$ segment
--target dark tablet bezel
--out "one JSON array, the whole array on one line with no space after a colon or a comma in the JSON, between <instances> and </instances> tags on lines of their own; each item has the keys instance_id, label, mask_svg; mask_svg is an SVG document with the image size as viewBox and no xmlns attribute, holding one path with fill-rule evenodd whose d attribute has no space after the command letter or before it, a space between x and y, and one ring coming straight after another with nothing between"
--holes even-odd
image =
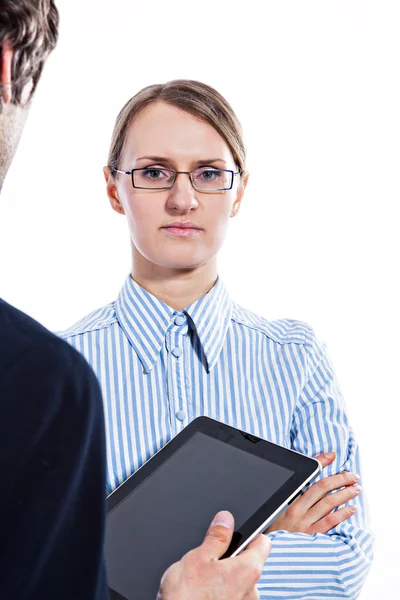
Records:
<instances>
[{"instance_id":1,"label":"dark tablet bezel","mask_svg":"<svg viewBox=\"0 0 400 600\"><path fill-rule=\"evenodd\" d=\"M304 486L317 476L321 469L321 465L316 459L305 456L297 452L283 447L205 416L201 416L195 419L114 491L107 499L107 514L111 512L174 453L192 437L195 433L199 432L255 455L295 472L242 526L235 531L230 546L224 557L235 555L257 535L259 531L263 531L282 509L286 505L295 498ZM271 515L266 521L265 515Z\"/></svg>"}]
</instances>

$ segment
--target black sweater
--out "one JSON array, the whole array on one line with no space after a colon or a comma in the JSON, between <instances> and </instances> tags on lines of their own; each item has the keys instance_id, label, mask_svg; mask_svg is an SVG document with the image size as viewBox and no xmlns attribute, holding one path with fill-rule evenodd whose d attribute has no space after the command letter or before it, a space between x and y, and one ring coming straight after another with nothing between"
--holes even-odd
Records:
<instances>
[{"instance_id":1,"label":"black sweater","mask_svg":"<svg viewBox=\"0 0 400 600\"><path fill-rule=\"evenodd\" d=\"M103 600L108 597L103 556L105 505L105 456L104 421L100 391L95 375L80 354L26 315L0 300L0 600L73 600Z\"/></svg>"}]
</instances>

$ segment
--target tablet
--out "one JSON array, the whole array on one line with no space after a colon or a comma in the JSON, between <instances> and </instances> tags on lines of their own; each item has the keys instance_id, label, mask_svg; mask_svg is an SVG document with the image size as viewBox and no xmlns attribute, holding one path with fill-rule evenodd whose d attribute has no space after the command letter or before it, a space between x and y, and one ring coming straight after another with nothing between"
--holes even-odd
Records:
<instances>
[{"instance_id":1,"label":"tablet","mask_svg":"<svg viewBox=\"0 0 400 600\"><path fill-rule=\"evenodd\" d=\"M235 516L235 530L230 547L223 558L236 555L274 520L280 511L284 509L319 472L321 467L318 461L207 417L199 417L194 420L120 486L108 497L105 550L110 596L112 600L155 600L162 575L169 566L180 559L185 553L201 544L215 514L221 510L228 510Z\"/></svg>"}]
</instances>

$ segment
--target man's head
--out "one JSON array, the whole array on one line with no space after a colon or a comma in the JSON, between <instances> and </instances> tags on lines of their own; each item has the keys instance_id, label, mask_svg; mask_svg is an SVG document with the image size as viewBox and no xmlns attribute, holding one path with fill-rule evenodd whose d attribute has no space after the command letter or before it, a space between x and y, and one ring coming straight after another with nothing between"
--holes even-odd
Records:
<instances>
[{"instance_id":1,"label":"man's head","mask_svg":"<svg viewBox=\"0 0 400 600\"><path fill-rule=\"evenodd\" d=\"M56 44L58 32L58 12L53 0L0 0L0 191L8 169L15 152L24 124L29 104L41 74L45 60Z\"/></svg>"}]
</instances>

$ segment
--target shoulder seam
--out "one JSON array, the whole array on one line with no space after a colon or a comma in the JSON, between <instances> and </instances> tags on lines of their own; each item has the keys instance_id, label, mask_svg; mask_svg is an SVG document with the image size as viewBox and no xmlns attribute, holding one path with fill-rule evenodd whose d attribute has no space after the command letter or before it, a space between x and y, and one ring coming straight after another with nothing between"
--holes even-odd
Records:
<instances>
[{"instance_id":1,"label":"shoulder seam","mask_svg":"<svg viewBox=\"0 0 400 600\"><path fill-rule=\"evenodd\" d=\"M297 333L294 337L293 334L286 334L281 338L279 338L270 331L267 331L266 328L261 327L248 322L233 315L231 317L232 321L259 332L263 334L273 340L273 341L282 345L289 343L293 343L299 345L303 345L307 343L307 339L310 327L305 324L305 331L301 335ZM267 324L269 323L267 320Z\"/></svg>"},{"instance_id":2,"label":"shoulder seam","mask_svg":"<svg viewBox=\"0 0 400 600\"><path fill-rule=\"evenodd\" d=\"M64 340L70 338L87 333L93 332L107 327L118 321L117 317L113 316L106 320L104 320L98 323L94 323L91 327L80 329L74 330L73 327L63 331L55 333Z\"/></svg>"}]
</instances>

